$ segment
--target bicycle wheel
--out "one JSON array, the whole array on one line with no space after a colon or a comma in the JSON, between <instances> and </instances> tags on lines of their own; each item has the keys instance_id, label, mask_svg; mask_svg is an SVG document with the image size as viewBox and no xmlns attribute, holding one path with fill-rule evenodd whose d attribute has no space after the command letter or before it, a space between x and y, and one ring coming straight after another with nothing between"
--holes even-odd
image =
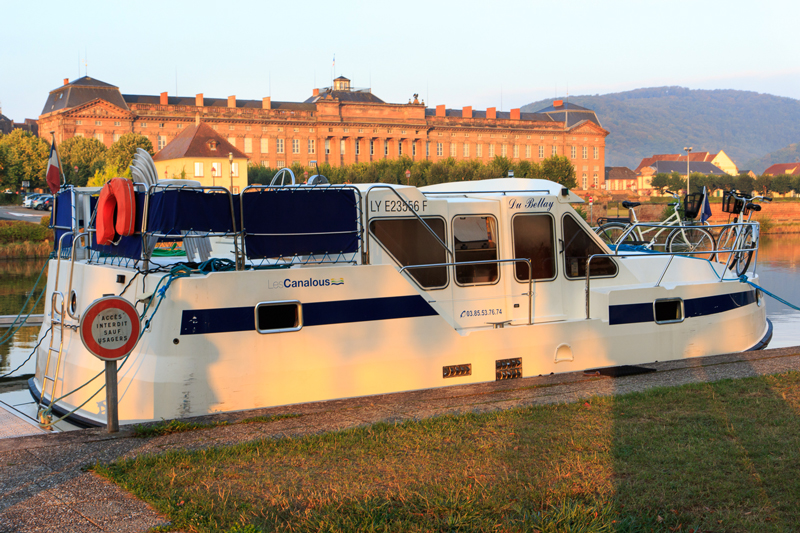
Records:
<instances>
[{"instance_id":1,"label":"bicycle wheel","mask_svg":"<svg viewBox=\"0 0 800 533\"><path fill-rule=\"evenodd\" d=\"M756 246L756 239L752 226L746 226L742 232L742 235L738 242L740 251L735 252L736 263L735 264L735 269L737 276L741 276L746 273L753 256Z\"/></svg>"},{"instance_id":2,"label":"bicycle wheel","mask_svg":"<svg viewBox=\"0 0 800 533\"><path fill-rule=\"evenodd\" d=\"M710 260L713 259L715 251L715 242L711 233L706 229L699 227L680 227L673 230L669 235L667 239L666 250L671 253L684 254L688 254L692 257Z\"/></svg>"},{"instance_id":3,"label":"bicycle wheel","mask_svg":"<svg viewBox=\"0 0 800 533\"><path fill-rule=\"evenodd\" d=\"M628 225L618 222L609 222L604 224L598 228L597 233L603 242L614 249L613 245L617 244L617 242L622 236L628 228ZM633 243L635 239L632 234L629 234L625 239L625 243Z\"/></svg>"},{"instance_id":4,"label":"bicycle wheel","mask_svg":"<svg viewBox=\"0 0 800 533\"><path fill-rule=\"evenodd\" d=\"M733 270L738 258L737 254L733 254L732 258L730 250L735 249L736 244L737 232L735 228L730 226L722 229L719 234L717 241L717 261L720 263L727 264L730 258L729 270Z\"/></svg>"}]
</instances>

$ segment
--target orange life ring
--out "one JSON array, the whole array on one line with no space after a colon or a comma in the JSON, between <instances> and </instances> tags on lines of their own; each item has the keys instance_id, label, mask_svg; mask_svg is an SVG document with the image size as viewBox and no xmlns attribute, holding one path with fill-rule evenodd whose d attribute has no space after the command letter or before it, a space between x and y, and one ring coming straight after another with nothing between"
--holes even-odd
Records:
<instances>
[{"instance_id":1,"label":"orange life ring","mask_svg":"<svg viewBox=\"0 0 800 533\"><path fill-rule=\"evenodd\" d=\"M136 213L133 181L123 178L113 178L105 185L101 191L97 206L96 225L96 242L101 245L109 245L113 243L115 235L126 236L134 235L135 229L135 219Z\"/></svg>"}]
</instances>

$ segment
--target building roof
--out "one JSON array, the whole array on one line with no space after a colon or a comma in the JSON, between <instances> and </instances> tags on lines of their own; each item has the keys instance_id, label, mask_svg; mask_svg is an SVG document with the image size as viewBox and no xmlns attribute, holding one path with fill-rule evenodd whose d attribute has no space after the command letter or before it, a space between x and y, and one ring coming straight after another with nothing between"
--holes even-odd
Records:
<instances>
[{"instance_id":1,"label":"building roof","mask_svg":"<svg viewBox=\"0 0 800 533\"><path fill-rule=\"evenodd\" d=\"M567 122L566 127L570 128L583 121L589 121L594 123L603 128L595 112L589 109L568 102L557 105L560 101L556 101L553 105L547 107L536 112L536 114L545 114L550 117L553 121L562 122Z\"/></svg>"},{"instance_id":2,"label":"building roof","mask_svg":"<svg viewBox=\"0 0 800 533\"><path fill-rule=\"evenodd\" d=\"M631 180L636 179L636 173L632 170L627 167L605 167L605 180L614 179L624 179Z\"/></svg>"},{"instance_id":3,"label":"building roof","mask_svg":"<svg viewBox=\"0 0 800 533\"><path fill-rule=\"evenodd\" d=\"M649 166L655 169L656 173L669 173L676 172L680 174L685 174L687 170L687 164L684 156L684 161L656 161ZM700 173L706 175L724 175L724 172L710 162L694 161L689 161L689 173Z\"/></svg>"},{"instance_id":4,"label":"building roof","mask_svg":"<svg viewBox=\"0 0 800 533\"><path fill-rule=\"evenodd\" d=\"M686 155L682 154L657 154L643 159L634 171L636 173L640 172L642 168L652 166L657 161L686 161ZM710 162L719 154L711 154L708 152L690 152L690 162Z\"/></svg>"},{"instance_id":5,"label":"building roof","mask_svg":"<svg viewBox=\"0 0 800 533\"><path fill-rule=\"evenodd\" d=\"M800 162L790 163L774 164L769 167L765 170L763 174L771 176L786 175L800 175Z\"/></svg>"},{"instance_id":6,"label":"building roof","mask_svg":"<svg viewBox=\"0 0 800 533\"><path fill-rule=\"evenodd\" d=\"M118 107L129 110L118 88L110 84L85 76L54 89L50 93L41 114L45 114L82 105L97 99L102 99Z\"/></svg>"},{"instance_id":7,"label":"building roof","mask_svg":"<svg viewBox=\"0 0 800 533\"><path fill-rule=\"evenodd\" d=\"M123 98L128 105L136 104L160 105L160 95L136 95L124 94ZM271 101L271 109L311 111L315 111L316 107L312 104L311 105L298 102L287 102ZM188 106L195 106L196 102L196 97L178 96L170 96L167 100L167 105ZM252 100L236 99L236 108L263 109L263 100ZM228 107L228 98L220 98L204 97L203 104L206 107Z\"/></svg>"},{"instance_id":8,"label":"building roof","mask_svg":"<svg viewBox=\"0 0 800 533\"><path fill-rule=\"evenodd\" d=\"M553 122L555 120L546 114L534 113L520 113L520 120L527 121ZM463 118L463 109L445 109L445 117L450 118ZM486 110L472 110L472 118L481 119L486 119ZM506 120L510 120L511 116L510 112L496 111L496 119ZM426 108L425 113L426 117L436 116L436 108Z\"/></svg>"},{"instance_id":9,"label":"building roof","mask_svg":"<svg viewBox=\"0 0 800 533\"><path fill-rule=\"evenodd\" d=\"M8 134L12 131L13 127L13 122L4 115L0 114L0 133Z\"/></svg>"},{"instance_id":10,"label":"building roof","mask_svg":"<svg viewBox=\"0 0 800 533\"><path fill-rule=\"evenodd\" d=\"M342 102L373 103L383 104L385 102L373 94L370 89L333 90L332 88L325 88L320 90L318 95L315 95L305 100L304 104L313 104L320 100L329 98L338 100ZM340 78L337 79L347 80L347 78Z\"/></svg>"},{"instance_id":11,"label":"building roof","mask_svg":"<svg viewBox=\"0 0 800 533\"><path fill-rule=\"evenodd\" d=\"M153 161L159 161L177 159L189 157L198 158L227 158L227 153L232 153L235 159L247 158L247 156L221 136L207 124L201 122L199 125L191 125L178 135L153 157ZM216 142L216 150L211 150L211 141Z\"/></svg>"}]
</instances>

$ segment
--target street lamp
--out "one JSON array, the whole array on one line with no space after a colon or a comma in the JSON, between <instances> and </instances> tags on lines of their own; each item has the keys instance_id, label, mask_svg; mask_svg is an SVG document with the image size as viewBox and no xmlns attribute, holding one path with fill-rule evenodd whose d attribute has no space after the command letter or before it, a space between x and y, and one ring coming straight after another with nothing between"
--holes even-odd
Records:
<instances>
[{"instance_id":1,"label":"street lamp","mask_svg":"<svg viewBox=\"0 0 800 533\"><path fill-rule=\"evenodd\" d=\"M229 152L228 159L229 157L229 162L230 168L229 166L230 182L230 192L233 193L233 177L232 170L233 158L233 154Z\"/></svg>"},{"instance_id":2,"label":"street lamp","mask_svg":"<svg viewBox=\"0 0 800 533\"><path fill-rule=\"evenodd\" d=\"M689 161L690 153L693 149L693 147L684 147L684 151L688 152L687 153L687 196L690 192L690 168Z\"/></svg>"}]
</instances>

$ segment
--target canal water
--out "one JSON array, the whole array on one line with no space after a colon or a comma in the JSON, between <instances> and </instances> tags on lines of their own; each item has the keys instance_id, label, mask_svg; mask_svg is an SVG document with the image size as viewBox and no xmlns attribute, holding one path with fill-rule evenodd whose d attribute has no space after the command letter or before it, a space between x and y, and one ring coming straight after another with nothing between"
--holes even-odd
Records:
<instances>
[{"instance_id":1,"label":"canal water","mask_svg":"<svg viewBox=\"0 0 800 533\"><path fill-rule=\"evenodd\" d=\"M767 290L796 305L800 305L800 234L762 236L758 260L758 272L761 277L760 285ZM0 315L16 315L24 304L46 260L42 259L0 260ZM0 344L0 377L14 370L13 377L34 373L34 358L28 358L36 344L39 327L22 327L6 342ZM793 309L771 298L766 297L768 314L774 325L774 333L770 348L800 345L800 312ZM44 288L45 280L45 275L30 300L29 306ZM44 303L43 297L33 312L43 314ZM7 328L0 327L0 342L4 340L9 332Z\"/></svg>"}]
</instances>

